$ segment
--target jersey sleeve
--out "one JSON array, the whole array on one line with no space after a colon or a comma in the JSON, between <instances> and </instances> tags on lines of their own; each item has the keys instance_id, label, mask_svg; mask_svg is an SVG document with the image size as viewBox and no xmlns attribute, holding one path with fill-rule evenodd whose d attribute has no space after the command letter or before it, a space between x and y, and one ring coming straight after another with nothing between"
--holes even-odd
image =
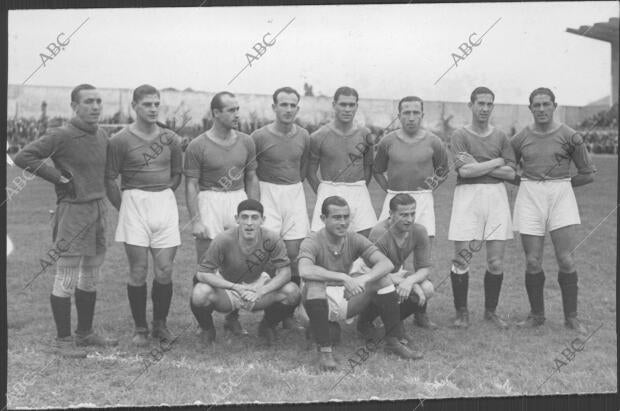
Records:
<instances>
[{"instance_id":1,"label":"jersey sleeve","mask_svg":"<svg viewBox=\"0 0 620 411\"><path fill-rule=\"evenodd\" d=\"M430 258L430 244L428 236L427 231L424 226L420 225L416 225L412 234L415 239L415 243L413 251L414 259L414 268L416 271L422 268L431 267Z\"/></svg>"},{"instance_id":2,"label":"jersey sleeve","mask_svg":"<svg viewBox=\"0 0 620 411\"><path fill-rule=\"evenodd\" d=\"M377 151L374 162L374 171L378 173L383 173L387 170L387 166L389 157L388 154L389 148L389 144L387 136L378 143Z\"/></svg>"},{"instance_id":3,"label":"jersey sleeve","mask_svg":"<svg viewBox=\"0 0 620 411\"><path fill-rule=\"evenodd\" d=\"M106 165L105 174L105 179L115 180L119 176L124 160L124 153L122 141L119 137L118 133L111 138L107 147Z\"/></svg>"},{"instance_id":4,"label":"jersey sleeve","mask_svg":"<svg viewBox=\"0 0 620 411\"><path fill-rule=\"evenodd\" d=\"M174 133L170 134L172 135L168 135L168 138L173 140L169 145L171 153L171 176L175 176L181 174L183 171L183 160L182 141L181 137Z\"/></svg>"},{"instance_id":5,"label":"jersey sleeve","mask_svg":"<svg viewBox=\"0 0 620 411\"><path fill-rule=\"evenodd\" d=\"M574 131L570 138L571 152L571 157L574 162L579 174L587 174L594 173L597 171L595 166L590 155L587 150L582 134Z\"/></svg>"},{"instance_id":6,"label":"jersey sleeve","mask_svg":"<svg viewBox=\"0 0 620 411\"><path fill-rule=\"evenodd\" d=\"M309 164L318 164L320 157L320 148L322 140L322 133L320 128L310 136L309 155Z\"/></svg>"},{"instance_id":7,"label":"jersey sleeve","mask_svg":"<svg viewBox=\"0 0 620 411\"><path fill-rule=\"evenodd\" d=\"M244 136L244 140L247 151L247 154L245 168L246 172L249 171L254 171L257 169L256 150L256 146L253 139L245 134Z\"/></svg>"},{"instance_id":8,"label":"jersey sleeve","mask_svg":"<svg viewBox=\"0 0 620 411\"><path fill-rule=\"evenodd\" d=\"M432 145L433 151L432 161L434 170L437 175L441 176L449 171L448 156L447 150L445 146L438 136L434 136Z\"/></svg>"},{"instance_id":9,"label":"jersey sleeve","mask_svg":"<svg viewBox=\"0 0 620 411\"><path fill-rule=\"evenodd\" d=\"M224 255L221 240L216 237L211 243L208 248L204 255L200 261L198 268L198 272L211 273L215 273L222 265Z\"/></svg>"},{"instance_id":10,"label":"jersey sleeve","mask_svg":"<svg viewBox=\"0 0 620 411\"><path fill-rule=\"evenodd\" d=\"M372 262L371 264L370 258L375 252L379 252L379 248L375 245L368 239L362 235L357 233L354 233L351 238L352 242L352 248L353 252L354 260L361 257L364 261L368 267L372 267Z\"/></svg>"},{"instance_id":11,"label":"jersey sleeve","mask_svg":"<svg viewBox=\"0 0 620 411\"><path fill-rule=\"evenodd\" d=\"M58 183L62 173L56 168L45 163L46 158L54 159L54 155L61 147L61 137L60 133L50 132L44 135L40 138L28 144L18 152L14 159L14 163L20 167L54 184Z\"/></svg>"},{"instance_id":12,"label":"jersey sleeve","mask_svg":"<svg viewBox=\"0 0 620 411\"><path fill-rule=\"evenodd\" d=\"M464 134L458 130L453 133L451 140L451 151L454 156L460 152L469 152L469 150ZM457 169L461 167L460 162L455 162L455 170L459 170Z\"/></svg>"},{"instance_id":13,"label":"jersey sleeve","mask_svg":"<svg viewBox=\"0 0 620 411\"><path fill-rule=\"evenodd\" d=\"M309 259L313 264L317 265L317 259L319 254L320 248L315 236L311 236L304 239L300 245L300 249L297 260L299 261L303 258Z\"/></svg>"},{"instance_id":14,"label":"jersey sleeve","mask_svg":"<svg viewBox=\"0 0 620 411\"><path fill-rule=\"evenodd\" d=\"M502 138L501 147L501 156L505 161L505 165L510 167L516 170L516 158L514 150L507 136L501 131L501 140Z\"/></svg>"},{"instance_id":15,"label":"jersey sleeve","mask_svg":"<svg viewBox=\"0 0 620 411\"><path fill-rule=\"evenodd\" d=\"M201 146L200 142L197 137L189 143L185 153L184 166L184 176L192 178L199 178L201 169Z\"/></svg>"}]
</instances>

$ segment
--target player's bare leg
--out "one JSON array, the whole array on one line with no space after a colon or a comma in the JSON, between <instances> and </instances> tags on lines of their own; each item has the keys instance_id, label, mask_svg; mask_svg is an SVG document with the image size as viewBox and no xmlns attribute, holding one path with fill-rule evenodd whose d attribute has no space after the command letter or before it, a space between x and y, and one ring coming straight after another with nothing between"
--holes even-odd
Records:
<instances>
[{"instance_id":1,"label":"player's bare leg","mask_svg":"<svg viewBox=\"0 0 620 411\"><path fill-rule=\"evenodd\" d=\"M134 335L132 341L136 346L145 346L149 344L148 337L149 332L146 318L147 296L147 287L146 282L148 270L148 248L125 243L125 249L129 263L129 277L127 285L127 292L130 307L135 326Z\"/></svg>"},{"instance_id":2,"label":"player's bare leg","mask_svg":"<svg viewBox=\"0 0 620 411\"><path fill-rule=\"evenodd\" d=\"M300 245L303 239L299 239L295 240L283 240L287 251L287 255L292 264L290 266L291 270L291 281L298 286L300 286L300 280L297 261ZM304 329L294 317L294 312L297 305L294 305L289 307L289 311L286 317L282 321L282 327L285 329Z\"/></svg>"},{"instance_id":3,"label":"player's bare leg","mask_svg":"<svg viewBox=\"0 0 620 411\"><path fill-rule=\"evenodd\" d=\"M172 278L173 266L173 262L176 254L177 246L168 248L151 248L151 253L153 257L154 267L154 279L152 285L151 295L153 306L152 336L159 339L160 342L167 341L173 341L174 337L167 327L166 323L173 292Z\"/></svg>"},{"instance_id":4,"label":"player's bare leg","mask_svg":"<svg viewBox=\"0 0 620 411\"><path fill-rule=\"evenodd\" d=\"M212 287L207 284L198 282L193 288L190 298L190 306L193 313L198 322L200 329L198 337L201 344L208 346L215 342L216 332L213 322L212 315L213 311L224 312L229 312L233 310L232 304L225 290Z\"/></svg>"},{"instance_id":5,"label":"player's bare leg","mask_svg":"<svg viewBox=\"0 0 620 411\"><path fill-rule=\"evenodd\" d=\"M544 290L545 276L542 267L543 258L544 236L538 236L521 234L521 238L526 260L525 284L531 308L530 315L523 321L516 324L521 327L535 327L543 325L545 321L544 302Z\"/></svg>"},{"instance_id":6,"label":"player's bare leg","mask_svg":"<svg viewBox=\"0 0 620 411\"><path fill-rule=\"evenodd\" d=\"M450 273L456 316L453 326L457 328L465 328L469 327L469 314L467 306L468 287L469 277L469 260L471 257L471 253L469 250L469 242L465 241L454 241L455 251L455 255Z\"/></svg>"},{"instance_id":7,"label":"player's bare leg","mask_svg":"<svg viewBox=\"0 0 620 411\"><path fill-rule=\"evenodd\" d=\"M505 248L505 241L501 240L486 240L487 268L484 279L485 307L485 312L484 316L485 320L492 321L499 329L508 329L508 324L496 314L496 308L498 303L503 277L503 264Z\"/></svg>"},{"instance_id":8,"label":"player's bare leg","mask_svg":"<svg viewBox=\"0 0 620 411\"><path fill-rule=\"evenodd\" d=\"M574 248L574 226L572 225L553 230L550 234L554 248L555 254L559 269L558 276L558 280L561 290L565 323L566 327L577 331L583 334L587 334L587 331L577 318L578 282L578 277L573 258L571 254Z\"/></svg>"}]
</instances>

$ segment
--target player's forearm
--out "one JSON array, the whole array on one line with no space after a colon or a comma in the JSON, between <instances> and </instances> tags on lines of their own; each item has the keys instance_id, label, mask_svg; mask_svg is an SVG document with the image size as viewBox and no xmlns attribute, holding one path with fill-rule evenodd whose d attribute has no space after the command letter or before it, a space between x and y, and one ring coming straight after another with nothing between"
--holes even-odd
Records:
<instances>
[{"instance_id":1,"label":"player's forearm","mask_svg":"<svg viewBox=\"0 0 620 411\"><path fill-rule=\"evenodd\" d=\"M366 284L374 282L387 275L393 270L394 266L389 259L385 258L373 265L369 272L363 276L365 283Z\"/></svg>"},{"instance_id":2,"label":"player's forearm","mask_svg":"<svg viewBox=\"0 0 620 411\"><path fill-rule=\"evenodd\" d=\"M418 270L405 277L406 278L414 284L418 284L424 281L429 277L430 271L429 267L424 267L426 268L421 268Z\"/></svg>"},{"instance_id":3,"label":"player's forearm","mask_svg":"<svg viewBox=\"0 0 620 411\"><path fill-rule=\"evenodd\" d=\"M571 180L571 184L573 187L577 187L591 183L594 181L594 177L593 173L589 173L587 174L578 174L572 177Z\"/></svg>"},{"instance_id":4,"label":"player's forearm","mask_svg":"<svg viewBox=\"0 0 620 411\"><path fill-rule=\"evenodd\" d=\"M286 266L276 270L276 274L273 279L264 285L262 288L263 293L265 294L276 291L282 287L286 284L291 281L291 275L290 266Z\"/></svg>"},{"instance_id":5,"label":"player's forearm","mask_svg":"<svg viewBox=\"0 0 620 411\"><path fill-rule=\"evenodd\" d=\"M372 174L374 174L374 178L377 183L381 188L382 190L387 191L388 184L387 179L383 173L376 172Z\"/></svg>"},{"instance_id":6,"label":"player's forearm","mask_svg":"<svg viewBox=\"0 0 620 411\"><path fill-rule=\"evenodd\" d=\"M310 163L307 168L307 173L306 177L313 191L316 193L320 182L317 175L318 168L318 164Z\"/></svg>"},{"instance_id":7,"label":"player's forearm","mask_svg":"<svg viewBox=\"0 0 620 411\"><path fill-rule=\"evenodd\" d=\"M479 163L468 163L461 166L458 171L460 176L466 178L470 178L482 176L487 174L494 170L494 169L504 165L502 160L500 163L497 158L483 162Z\"/></svg>"},{"instance_id":8,"label":"player's forearm","mask_svg":"<svg viewBox=\"0 0 620 411\"><path fill-rule=\"evenodd\" d=\"M53 184L58 184L61 174L59 170L54 167L50 166L45 163L46 157L42 156L40 152L36 150L36 146L33 146L36 142L29 144L17 153L13 160L13 161L17 166L38 176Z\"/></svg>"},{"instance_id":9,"label":"player's forearm","mask_svg":"<svg viewBox=\"0 0 620 411\"><path fill-rule=\"evenodd\" d=\"M115 179L106 178L105 181L106 194L111 204L118 210L120 209L121 201L121 193L117 184L116 183Z\"/></svg>"},{"instance_id":10,"label":"player's forearm","mask_svg":"<svg viewBox=\"0 0 620 411\"><path fill-rule=\"evenodd\" d=\"M199 218L198 205L198 197L199 189L197 180L190 178L186 178L186 202L191 221Z\"/></svg>"},{"instance_id":11,"label":"player's forearm","mask_svg":"<svg viewBox=\"0 0 620 411\"><path fill-rule=\"evenodd\" d=\"M170 188L174 191L177 189L181 182L182 174L178 174L171 177Z\"/></svg>"},{"instance_id":12,"label":"player's forearm","mask_svg":"<svg viewBox=\"0 0 620 411\"><path fill-rule=\"evenodd\" d=\"M245 180L245 185L247 197L250 199L253 199L259 201L260 195L259 185L259 181L257 175L253 172L251 173L246 173Z\"/></svg>"},{"instance_id":13,"label":"player's forearm","mask_svg":"<svg viewBox=\"0 0 620 411\"><path fill-rule=\"evenodd\" d=\"M515 170L511 167L506 165L497 168L491 171L489 174L491 176L505 180L514 180L516 174Z\"/></svg>"},{"instance_id":14,"label":"player's forearm","mask_svg":"<svg viewBox=\"0 0 620 411\"><path fill-rule=\"evenodd\" d=\"M228 289L232 289L235 283L229 281L213 273L198 272L196 276L197 280L203 283L205 283L215 288Z\"/></svg>"},{"instance_id":15,"label":"player's forearm","mask_svg":"<svg viewBox=\"0 0 620 411\"><path fill-rule=\"evenodd\" d=\"M341 284L343 283L343 277L345 274L337 272L330 271L318 266L311 263L304 264L300 262L299 269L300 277L306 281L312 281L329 282Z\"/></svg>"}]
</instances>

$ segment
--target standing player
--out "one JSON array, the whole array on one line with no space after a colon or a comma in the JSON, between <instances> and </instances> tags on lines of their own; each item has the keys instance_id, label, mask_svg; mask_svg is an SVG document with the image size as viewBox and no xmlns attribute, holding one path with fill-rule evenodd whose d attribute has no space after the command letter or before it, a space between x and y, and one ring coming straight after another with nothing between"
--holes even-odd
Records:
<instances>
[{"instance_id":1,"label":"standing player","mask_svg":"<svg viewBox=\"0 0 620 411\"><path fill-rule=\"evenodd\" d=\"M342 197L330 196L323 201L321 207L321 218L325 227L313 233L302 242L299 255L299 268L300 274L305 283L302 293L305 308L310 320L310 326L319 350L319 367L324 370L334 370L337 366L332 353L332 340L330 336L330 323L351 318L358 314L372 302L378 306L386 332L386 351L404 358L418 359L423 357L420 353L412 351L401 342L403 331L399 316L398 299L394 285L388 274L394 267L390 260L385 256L366 237L348 230L350 215L348 204ZM349 274L354 261L361 257L370 269L367 273L356 276Z\"/></svg>"},{"instance_id":2,"label":"standing player","mask_svg":"<svg viewBox=\"0 0 620 411\"><path fill-rule=\"evenodd\" d=\"M511 219L507 194L504 181L515 179L515 164L514 153L506 134L488 124L493 108L495 94L487 87L477 87L472 93L468 105L472 112L472 123L456 130L452 137L452 149L455 156L455 169L457 173L457 185L455 189L448 238L455 242L455 255L450 275L453 289L454 303L457 313L454 327L465 328L469 327L469 316L467 306L470 252L468 248L474 240L481 243L486 240L487 269L484 278L485 310L484 318L491 321L500 328L505 329L509 325L495 313L503 279L503 265L505 241L512 238Z\"/></svg>"},{"instance_id":3,"label":"standing player","mask_svg":"<svg viewBox=\"0 0 620 411\"><path fill-rule=\"evenodd\" d=\"M186 150L184 164L184 173L186 177L186 200L191 220L193 224L192 233L195 238L198 264L200 262L210 243L217 235L236 225L234 211L239 203L246 198L259 200L259 187L256 172L256 154L254 142L250 136L235 130L239 122L239 106L234 94L225 91L216 94L211 101L211 111L214 120L212 128L191 141ZM235 311L227 319L226 328L236 334L243 334L247 333L240 325Z\"/></svg>"},{"instance_id":4,"label":"standing player","mask_svg":"<svg viewBox=\"0 0 620 411\"><path fill-rule=\"evenodd\" d=\"M387 219L390 213L389 202L397 193L408 193L416 199L416 223L421 224L425 227L432 244L435 234L435 220L433 191L438 185L431 187L426 181L435 181L439 184L444 181L448 174L448 157L446 149L438 136L420 127L424 116L422 99L415 96L409 96L402 99L398 104L399 118L402 128L386 135L379 143L373 167L373 171L375 179L381 188L387 191L379 221ZM383 173L387 172L387 178Z\"/></svg>"},{"instance_id":5,"label":"standing player","mask_svg":"<svg viewBox=\"0 0 620 411\"><path fill-rule=\"evenodd\" d=\"M358 106L358 94L355 89L348 87L339 87L334 94L333 105L335 116L333 121L323 126L311 135L310 148L310 158L307 177L312 189L316 192L317 196L312 219L311 230L315 232L322 228L320 207L326 197L337 195L342 196L347 201L351 208L351 218L350 229L367 237L371 229L377 222L376 216L367 186L372 178L373 149L374 139L368 127L359 127L353 122ZM317 171L320 165L321 181L317 178Z\"/></svg>"},{"instance_id":6,"label":"standing player","mask_svg":"<svg viewBox=\"0 0 620 411\"><path fill-rule=\"evenodd\" d=\"M299 303L300 295L298 286L291 282L290 265L283 242L277 234L261 227L264 220L261 202L251 199L239 203L235 218L238 225L217 235L199 264L198 272L194 278L194 286L191 296L191 307L200 327L199 341L208 346L215 340L216 333L212 317L212 311L228 312L242 308L249 311L265 311L264 317L259 325L258 334L270 345L275 337L275 327L290 311L289 307L295 307ZM276 268L275 276L271 279L264 269L269 265Z\"/></svg>"},{"instance_id":7,"label":"standing player","mask_svg":"<svg viewBox=\"0 0 620 411\"><path fill-rule=\"evenodd\" d=\"M150 250L153 259L154 271L151 293L153 309L152 336L161 340L172 341L173 337L167 327L166 322L173 292L172 281L172 269L177 247L181 244L178 222L178 210L174 192L181 182L182 170L182 154L180 137L173 132L159 127L157 123L160 105L160 95L157 89L149 85L141 85L133 91L132 107L136 113L136 121L112 137L108 147L106 174L106 187L109 200L119 212L119 217L115 240L124 243L130 267L127 288L129 303L135 325L133 341L137 346L148 345L148 327L146 319L148 259ZM115 180L120 173L122 197Z\"/></svg>"},{"instance_id":8,"label":"standing player","mask_svg":"<svg viewBox=\"0 0 620 411\"><path fill-rule=\"evenodd\" d=\"M584 333L588 333L577 317L578 278L572 254L574 249L575 227L581 223L573 188L593 182L596 169L583 142L583 137L566 125L555 121L553 117L557 105L554 94L549 88L539 88L530 93L529 100L534 122L514 136L511 143L523 172L516 180L520 182L514 209L514 229L520 232L526 259L525 284L531 307L530 315L519 326L535 327L544 324L544 287L545 277L542 266L545 233L549 231L559 269L558 280L561 290L566 327ZM572 159L577 169L577 175L570 177L570 163Z\"/></svg>"},{"instance_id":9,"label":"standing player","mask_svg":"<svg viewBox=\"0 0 620 411\"><path fill-rule=\"evenodd\" d=\"M255 131L252 135L256 146L257 160L257 175L259 180L260 198L265 210L265 222L264 227L282 235L291 264L292 281L296 284L300 284L297 259L301 242L309 232L309 224L304 191L302 182L305 177L309 150L309 135L307 131L293 123L298 112L300 96L297 91L289 87L284 87L276 90L273 95L273 108L276 118L274 122ZM284 328L298 328L291 311L282 323Z\"/></svg>"},{"instance_id":10,"label":"standing player","mask_svg":"<svg viewBox=\"0 0 620 411\"><path fill-rule=\"evenodd\" d=\"M14 159L15 164L54 184L57 197L57 206L53 220L53 240L61 254L57 261L55 278L50 300L53 315L57 330L57 337L53 345L59 355L69 357L86 357L86 351L76 347L94 345L98 346L117 345L117 340L103 337L94 332L92 328L96 298L96 284L105 255L105 216L106 212L104 176L108 138L105 132L97 126L102 109L101 95L93 85L80 84L71 91L71 106L75 114L67 125L56 128L50 128L46 134L22 149ZM71 334L71 298L74 294L78 320L75 341ZM45 164L45 158L51 158L55 166Z\"/></svg>"},{"instance_id":11,"label":"standing player","mask_svg":"<svg viewBox=\"0 0 620 411\"><path fill-rule=\"evenodd\" d=\"M415 313L415 323L420 327L433 329L437 326L429 320L426 311L427 303L434 293L434 288L429 278L431 264L430 259L430 241L426 230L423 225L416 223L417 202L410 194L398 193L389 200L389 218L380 221L370 232L369 239L382 253L388 257L394 266L390 276L396 288L400 305L400 318L402 322L411 315ZM374 327L372 323L379 313L375 305L371 304L359 315L357 329L365 338L370 339L375 335ZM410 344L412 339L404 333L405 338Z\"/></svg>"}]
</instances>

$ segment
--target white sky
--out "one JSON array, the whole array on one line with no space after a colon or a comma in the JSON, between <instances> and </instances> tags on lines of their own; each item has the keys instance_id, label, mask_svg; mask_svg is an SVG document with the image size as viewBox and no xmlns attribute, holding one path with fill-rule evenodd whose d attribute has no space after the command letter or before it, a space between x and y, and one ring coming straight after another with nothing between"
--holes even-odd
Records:
<instances>
[{"instance_id":1,"label":"white sky","mask_svg":"<svg viewBox=\"0 0 620 411\"><path fill-rule=\"evenodd\" d=\"M41 63L40 53L50 54L45 49L62 31L67 36L88 18L87 22L74 34L66 48L39 70L26 84L72 86L86 81L100 87L134 88L144 82L159 87L191 88L195 90L269 94L277 87L290 84L301 92L306 81L315 87L313 91L331 96L338 86L349 85L356 88L362 98L397 99L413 93L426 100L467 101L471 90L478 85L486 85L496 92L496 103L526 103L529 92L540 85L554 89L560 104L582 106L611 93L611 55L609 43L581 37L564 31L567 27L576 28L618 17L618 2L575 2L571 3L509 3L263 7L42 10L9 12L9 54L8 79L10 84L22 84ZM452 53L475 32L479 36L501 17L499 22L488 32L478 47L435 85L435 81L453 64ZM247 63L246 53L269 32L268 40L293 20L261 58L256 60L231 83L226 85Z\"/></svg>"}]
</instances>

